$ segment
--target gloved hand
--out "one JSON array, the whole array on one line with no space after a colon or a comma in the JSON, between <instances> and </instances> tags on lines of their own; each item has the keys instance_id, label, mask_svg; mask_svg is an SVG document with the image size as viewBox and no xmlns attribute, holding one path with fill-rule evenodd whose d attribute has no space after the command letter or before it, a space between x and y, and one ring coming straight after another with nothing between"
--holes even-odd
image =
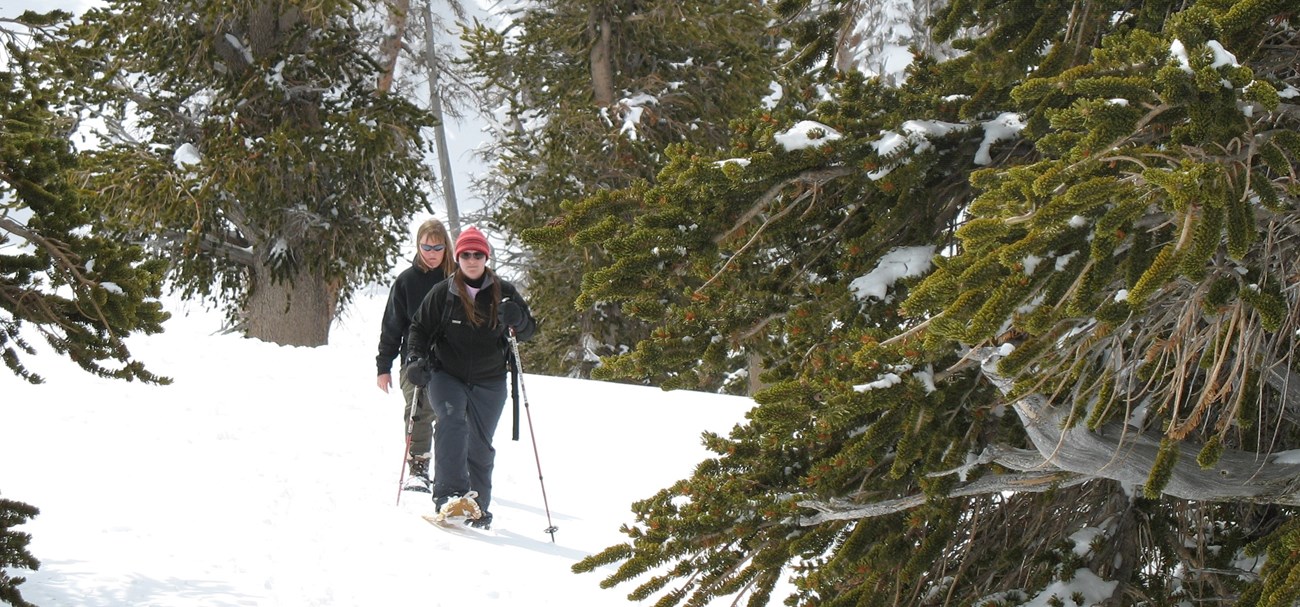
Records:
<instances>
[{"instance_id":1,"label":"gloved hand","mask_svg":"<svg viewBox=\"0 0 1300 607\"><path fill-rule=\"evenodd\" d=\"M432 377L432 369L428 362L422 358L413 358L408 361L403 369L406 375L406 379L411 383L421 387L427 386Z\"/></svg>"},{"instance_id":2,"label":"gloved hand","mask_svg":"<svg viewBox=\"0 0 1300 607\"><path fill-rule=\"evenodd\" d=\"M516 303L512 301L503 301L499 307L499 317L502 324L513 329L518 327L524 320L524 316L522 308Z\"/></svg>"}]
</instances>

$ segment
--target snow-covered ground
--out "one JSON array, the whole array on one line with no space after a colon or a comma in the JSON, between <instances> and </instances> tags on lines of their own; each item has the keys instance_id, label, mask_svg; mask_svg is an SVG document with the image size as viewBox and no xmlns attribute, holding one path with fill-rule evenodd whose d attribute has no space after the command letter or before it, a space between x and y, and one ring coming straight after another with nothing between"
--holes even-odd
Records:
<instances>
[{"instance_id":1,"label":"snow-covered ground","mask_svg":"<svg viewBox=\"0 0 1300 607\"><path fill-rule=\"evenodd\" d=\"M427 494L404 493L396 504L403 453L401 392L383 393L375 385L374 355L386 288L371 288L333 329L329 347L289 348L221 334L218 314L176 304L164 334L130 339L131 351L153 371L174 378L168 387L95 378L52 354L26 361L49 382L35 387L0 369L0 496L34 505L42 513L19 529L34 536L28 549L42 562L38 571L9 570L28 579L19 588L26 600L40 606L247 606L528 605L605 606L625 604L630 585L602 591L598 582L611 568L580 576L569 571L575 562L625 538L617 528L633 520L629 504L688 474L707 453L699 444L702 430L726 433L750 407L749 399L529 375L524 379L536 440L536 459L526 417L521 424L521 441L511 442L508 410L497 435L493 530L478 534L441 531L418 516L433 510ZM539 459L556 534L551 540L538 471Z\"/></svg>"}]
</instances>

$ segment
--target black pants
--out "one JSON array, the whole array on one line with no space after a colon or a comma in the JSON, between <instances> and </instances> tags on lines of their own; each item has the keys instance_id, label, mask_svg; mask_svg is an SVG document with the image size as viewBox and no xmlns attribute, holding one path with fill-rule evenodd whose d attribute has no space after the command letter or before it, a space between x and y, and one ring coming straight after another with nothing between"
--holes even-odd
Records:
<instances>
[{"instance_id":1,"label":"black pants","mask_svg":"<svg viewBox=\"0 0 1300 607\"><path fill-rule=\"evenodd\" d=\"M508 385L506 376L485 384L468 384L442 371L436 371L428 387L429 397L435 412L433 445L434 461L433 494L435 499L452 495L463 495L471 490L476 491L478 505L486 512L490 505L495 454L492 441L508 395Z\"/></svg>"}]
</instances>

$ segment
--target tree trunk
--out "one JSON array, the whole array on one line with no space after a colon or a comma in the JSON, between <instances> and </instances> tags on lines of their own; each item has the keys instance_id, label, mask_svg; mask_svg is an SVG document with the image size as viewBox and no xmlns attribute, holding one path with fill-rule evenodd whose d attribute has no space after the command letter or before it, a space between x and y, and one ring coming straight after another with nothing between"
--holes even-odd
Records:
<instances>
[{"instance_id":1,"label":"tree trunk","mask_svg":"<svg viewBox=\"0 0 1300 607\"><path fill-rule=\"evenodd\" d=\"M386 0L388 15L387 19L388 25L385 38L380 43L380 64L381 72L377 87L381 93L387 93L391 91L398 59L407 27L410 5L408 0Z\"/></svg>"},{"instance_id":2,"label":"tree trunk","mask_svg":"<svg viewBox=\"0 0 1300 607\"><path fill-rule=\"evenodd\" d=\"M437 121L434 127L434 137L439 163L439 171L450 232L453 239L458 238L461 230L460 218L454 185L454 181L447 143L444 114L441 97L442 90L439 81L440 61L435 51L434 26L431 8L426 2L424 16L426 28L426 56L429 81L430 109Z\"/></svg>"},{"instance_id":3,"label":"tree trunk","mask_svg":"<svg viewBox=\"0 0 1300 607\"><path fill-rule=\"evenodd\" d=\"M608 17L602 15L598 16L593 14L588 24L588 32L592 45L590 53L591 70L594 102L599 107L606 107L612 104L614 100L614 82L612 61L611 40L612 34Z\"/></svg>"},{"instance_id":4,"label":"tree trunk","mask_svg":"<svg viewBox=\"0 0 1300 607\"><path fill-rule=\"evenodd\" d=\"M766 384L759 378L764 370L762 362L762 356L756 352L749 350L746 354L748 377L748 389L747 396L752 396L766 387Z\"/></svg>"},{"instance_id":5,"label":"tree trunk","mask_svg":"<svg viewBox=\"0 0 1300 607\"><path fill-rule=\"evenodd\" d=\"M254 281L245 310L246 324L246 336L281 345L316 347L327 344L330 325L334 314L338 290L331 282L320 277L300 273L291 281L272 281L269 268L257 267L254 271Z\"/></svg>"}]
</instances>

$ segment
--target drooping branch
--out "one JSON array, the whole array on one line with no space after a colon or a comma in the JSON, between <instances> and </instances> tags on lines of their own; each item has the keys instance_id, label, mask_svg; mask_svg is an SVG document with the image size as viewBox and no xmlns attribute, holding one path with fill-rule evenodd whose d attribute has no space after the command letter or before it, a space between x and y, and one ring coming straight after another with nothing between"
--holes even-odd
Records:
<instances>
[{"instance_id":1,"label":"drooping branch","mask_svg":"<svg viewBox=\"0 0 1300 607\"><path fill-rule=\"evenodd\" d=\"M1146 485L1161 446L1157 439L1117 422L1092 431L1080 424L1064 430L1068 407L1051 407L1043 395L1034 394L1011 403L1036 450L1017 449L999 445L990 446L976 460L959 469L932 475L937 476L969 471L992 462L1017 472L1006 474L990 474L952 489L947 496L956 498L1005 492L1042 492L1053 488L1074 486L1092 480L1111 480L1130 487ZM1162 493L1182 499L1207 502L1243 502L1300 506L1300 464L1280 463L1270 454L1225 450L1212 468L1201 468L1195 457L1201 446L1186 439ZM801 525L810 526L830 521L876 517L912 509L925 503L927 495L919 494L875 502L863 502L855 499L809 500L797 502L800 506L816 510L818 514L798 520ZM996 348L975 349L962 360L980 364L982 373L1005 394L1010 391L1011 381L996 373L996 363L1002 356ZM1300 390L1300 379L1286 369L1275 368L1267 374L1267 381L1287 397L1289 409L1294 406L1290 398Z\"/></svg>"},{"instance_id":2,"label":"drooping branch","mask_svg":"<svg viewBox=\"0 0 1300 607\"><path fill-rule=\"evenodd\" d=\"M1034 393L1011 403L1030 440L1048 465L1060 470L1090 477L1113 480L1129 486L1145 485L1161 448L1159 441L1120 422L1113 423L1093 431L1080 424L1064 429L1068 408L1050 406L1047 397ZM1290 505L1300 505L1300 465L1276 462L1271 455L1225 449L1216 464L1209 468L1201 468L1194 457L1200 446L1186 439L1162 493L1182 499L1213 502L1236 501ZM999 375L995 368L1000 355L996 349L986 348L976 351L974 358L981 360L982 373L1005 394L1011 390L1011 380Z\"/></svg>"},{"instance_id":3,"label":"drooping branch","mask_svg":"<svg viewBox=\"0 0 1300 607\"><path fill-rule=\"evenodd\" d=\"M1057 470L1039 471L985 476L950 491L947 497L962 497L1010 492L1038 493L1057 488L1074 486L1090 480L1088 476ZM797 502L800 506L817 510L819 514L799 519L801 525L811 526L834 520L849 520L887 515L917 507L925 503L928 497L922 493L896 499L870 503L860 503L847 500L834 499L827 502L811 500Z\"/></svg>"},{"instance_id":4,"label":"drooping branch","mask_svg":"<svg viewBox=\"0 0 1300 607\"><path fill-rule=\"evenodd\" d=\"M1300 375L1288 368L1282 363L1278 363L1265 370L1263 377L1265 383L1279 392L1284 402L1283 411L1285 416L1292 421L1300 422Z\"/></svg>"},{"instance_id":5,"label":"drooping branch","mask_svg":"<svg viewBox=\"0 0 1300 607\"><path fill-rule=\"evenodd\" d=\"M714 238L714 243L723 243L750 221L760 214L787 187L797 184L807 184L814 187L819 187L830 180L849 175L853 172L849 167L840 166L821 169L809 170L781 181L773 185L758 198L751 207L736 221L732 227Z\"/></svg>"},{"instance_id":6,"label":"drooping branch","mask_svg":"<svg viewBox=\"0 0 1300 607\"><path fill-rule=\"evenodd\" d=\"M33 245L45 250L55 261L55 270L67 274L72 278L74 290L102 287L99 281L94 280L83 273L83 266L66 244L46 237L22 224L4 216L0 216L0 229L23 238ZM115 344L119 342L118 335L100 305L93 298L87 297L83 301L93 309L86 316L93 316ZM51 313L48 307L42 303L42 308L50 322L59 324L65 328L70 328L61 315Z\"/></svg>"}]
</instances>

